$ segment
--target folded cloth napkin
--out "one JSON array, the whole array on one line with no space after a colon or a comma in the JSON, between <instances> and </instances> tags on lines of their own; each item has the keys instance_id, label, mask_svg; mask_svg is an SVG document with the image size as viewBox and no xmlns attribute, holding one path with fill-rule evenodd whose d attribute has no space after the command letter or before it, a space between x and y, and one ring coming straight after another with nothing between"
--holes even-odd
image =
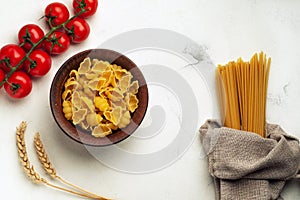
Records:
<instances>
[{"instance_id":1,"label":"folded cloth napkin","mask_svg":"<svg viewBox=\"0 0 300 200\"><path fill-rule=\"evenodd\" d=\"M285 184L286 180L293 178L297 175L300 164L300 151L298 139L285 133L278 125L270 124L266 124L266 138L262 138L259 134L223 127L216 120L208 120L200 129L200 135L202 144L208 158L209 172L214 179L216 195L216 199L227 200L266 200L281 199L280 194Z\"/></svg>"}]
</instances>

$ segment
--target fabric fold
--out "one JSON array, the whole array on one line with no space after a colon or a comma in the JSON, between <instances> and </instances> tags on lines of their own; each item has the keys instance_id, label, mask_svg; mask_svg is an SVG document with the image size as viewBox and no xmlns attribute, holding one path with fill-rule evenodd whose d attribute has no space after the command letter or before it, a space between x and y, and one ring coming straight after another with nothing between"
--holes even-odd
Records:
<instances>
[{"instance_id":1,"label":"fabric fold","mask_svg":"<svg viewBox=\"0 0 300 200\"><path fill-rule=\"evenodd\" d=\"M270 124L266 124L266 138L263 138L257 134L250 132L223 127L216 120L208 120L200 129L200 135L203 148L207 154L210 174L214 177L217 199L276 199L280 198L280 193L285 185L285 181L296 176L298 172L300 160L300 151L298 139L285 133L278 125Z\"/></svg>"}]
</instances>

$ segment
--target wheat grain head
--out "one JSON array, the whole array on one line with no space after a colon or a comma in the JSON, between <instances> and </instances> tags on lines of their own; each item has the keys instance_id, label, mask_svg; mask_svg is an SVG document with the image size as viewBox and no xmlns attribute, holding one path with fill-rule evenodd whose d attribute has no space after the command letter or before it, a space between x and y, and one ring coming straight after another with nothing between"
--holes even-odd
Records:
<instances>
[{"instance_id":1,"label":"wheat grain head","mask_svg":"<svg viewBox=\"0 0 300 200\"><path fill-rule=\"evenodd\" d=\"M16 140L17 144L18 152L19 159L23 167L23 169L27 176L36 183L40 183L45 181L41 178L39 174L35 171L33 166L31 166L30 161L29 161L26 149L25 138L24 140L25 131L27 126L26 122L23 121L17 129L16 132Z\"/></svg>"},{"instance_id":2,"label":"wheat grain head","mask_svg":"<svg viewBox=\"0 0 300 200\"><path fill-rule=\"evenodd\" d=\"M51 163L49 158L46 152L43 144L40 138L40 137L39 133L36 133L34 139L34 144L36 151L37 154L41 164L46 173L50 175L53 178L57 178L56 170L55 169Z\"/></svg>"}]
</instances>

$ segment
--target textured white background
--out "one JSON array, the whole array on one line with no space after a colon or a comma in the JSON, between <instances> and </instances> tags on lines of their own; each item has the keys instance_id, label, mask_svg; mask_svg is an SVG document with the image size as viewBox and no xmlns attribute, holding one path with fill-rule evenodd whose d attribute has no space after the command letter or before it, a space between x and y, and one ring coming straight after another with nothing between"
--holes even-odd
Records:
<instances>
[{"instance_id":1,"label":"textured white background","mask_svg":"<svg viewBox=\"0 0 300 200\"><path fill-rule=\"evenodd\" d=\"M256 52L263 50L272 58L268 97L267 121L279 124L288 132L300 138L300 100L299 86L300 82L300 38L300 1L292 0L281 1L231 0L227 1L205 0L187 0L183 1L175 0L143 0L112 0L99 2L99 9L96 15L88 20L91 27L91 35L87 41L82 44L74 45L64 54L53 58L53 67L47 76L33 81L33 90L30 96L20 101L15 101L7 97L1 89L0 94L0 154L1 162L0 169L2 176L0 183L1 196L11 199L77 199L72 196L45 187L32 184L24 175L17 157L15 142L15 129L23 119L29 122L26 137L30 159L38 166L37 160L32 147L33 133L39 131L47 149L49 155L59 174L72 182L89 189L94 192L116 199L125 200L150 199L169 200L186 199L190 200L205 199L214 199L213 183L207 171L207 163L200 153L201 147L197 136L190 148L177 162L166 168L153 173L137 175L116 171L102 164L92 156L88 152L84 147L72 141L61 132L53 120L49 106L49 90L52 79L60 65L70 56L85 49L94 48L106 40L118 34L140 28L160 28L172 30L185 35L205 47L214 64L223 63L241 56L247 60ZM15 43L18 30L27 23L35 23L47 28L42 20L38 20L43 14L44 7L52 1L22 0L3 1L0 8L1 15L0 22L1 29L0 36L0 44ZM290 181L283 192L284 199L294 199L300 195L300 182ZM199 115L204 119L199 122L199 127L210 115L210 106L202 105L210 102L203 100ZM66 5L71 8L71 1L63 0ZM41 168L37 167L37 171L42 172ZM162 142L168 142L166 137ZM138 59L135 55L131 59ZM145 151L149 150L147 146Z\"/></svg>"}]
</instances>

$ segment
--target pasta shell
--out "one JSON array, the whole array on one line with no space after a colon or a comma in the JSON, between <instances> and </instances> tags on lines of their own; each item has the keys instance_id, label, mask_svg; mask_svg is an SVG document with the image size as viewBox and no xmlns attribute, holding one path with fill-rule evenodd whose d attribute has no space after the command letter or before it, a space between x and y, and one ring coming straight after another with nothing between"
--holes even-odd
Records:
<instances>
[{"instance_id":1,"label":"pasta shell","mask_svg":"<svg viewBox=\"0 0 300 200\"><path fill-rule=\"evenodd\" d=\"M130 74L126 74L124 77L123 75L119 81L119 87L122 92L128 91L126 90L129 88L132 77L132 75Z\"/></svg>"},{"instance_id":2,"label":"pasta shell","mask_svg":"<svg viewBox=\"0 0 300 200\"><path fill-rule=\"evenodd\" d=\"M87 113L87 109L78 109L80 110L75 110L77 111L73 112L72 121L73 119L73 124L76 125L83 121L84 119L85 121L85 117Z\"/></svg>"},{"instance_id":3,"label":"pasta shell","mask_svg":"<svg viewBox=\"0 0 300 200\"><path fill-rule=\"evenodd\" d=\"M96 108L97 108L101 111L103 112L109 109L110 106L109 106L108 102L105 98L99 97L98 96L94 98L94 103Z\"/></svg>"},{"instance_id":4,"label":"pasta shell","mask_svg":"<svg viewBox=\"0 0 300 200\"><path fill-rule=\"evenodd\" d=\"M69 74L70 79L72 77L76 79L74 80L78 80L79 78L79 76L78 71L73 69L73 71L72 69L70 73Z\"/></svg>"},{"instance_id":5,"label":"pasta shell","mask_svg":"<svg viewBox=\"0 0 300 200\"><path fill-rule=\"evenodd\" d=\"M112 132L110 128L105 124L99 124L98 126L93 129L92 134L95 137L104 137L108 135Z\"/></svg>"},{"instance_id":6,"label":"pasta shell","mask_svg":"<svg viewBox=\"0 0 300 200\"><path fill-rule=\"evenodd\" d=\"M137 94L138 92L139 86L138 81L133 81L130 85L128 89L128 92L133 94Z\"/></svg>"},{"instance_id":7,"label":"pasta shell","mask_svg":"<svg viewBox=\"0 0 300 200\"><path fill-rule=\"evenodd\" d=\"M102 119L101 115L99 115L94 112L95 113L91 113L87 114L86 119L87 124L90 126L97 126L102 120Z\"/></svg>"},{"instance_id":8,"label":"pasta shell","mask_svg":"<svg viewBox=\"0 0 300 200\"><path fill-rule=\"evenodd\" d=\"M116 125L120 128L124 128L130 123L131 117L129 111L125 111L120 119L119 123Z\"/></svg>"},{"instance_id":9,"label":"pasta shell","mask_svg":"<svg viewBox=\"0 0 300 200\"><path fill-rule=\"evenodd\" d=\"M72 113L73 115L72 108L72 103L69 101L64 100L62 106L63 104L63 111L64 115L67 120L71 120L72 118Z\"/></svg>"},{"instance_id":10,"label":"pasta shell","mask_svg":"<svg viewBox=\"0 0 300 200\"><path fill-rule=\"evenodd\" d=\"M115 125L118 125L120 121L122 114L122 109L119 107L117 107L113 109L111 113L111 117L110 121Z\"/></svg>"},{"instance_id":11,"label":"pasta shell","mask_svg":"<svg viewBox=\"0 0 300 200\"><path fill-rule=\"evenodd\" d=\"M138 104L139 100L137 99L136 95L134 95L130 93L128 93L125 98L125 100L127 104L128 109L130 112L134 112L138 106Z\"/></svg>"},{"instance_id":12,"label":"pasta shell","mask_svg":"<svg viewBox=\"0 0 300 200\"><path fill-rule=\"evenodd\" d=\"M70 89L66 89L62 94L62 100L70 100L72 96L72 91Z\"/></svg>"},{"instance_id":13,"label":"pasta shell","mask_svg":"<svg viewBox=\"0 0 300 200\"><path fill-rule=\"evenodd\" d=\"M80 105L82 105L81 100L81 96L79 92L78 91L74 91L72 95L72 100L71 102L73 106L77 109L79 109L83 106Z\"/></svg>"},{"instance_id":14,"label":"pasta shell","mask_svg":"<svg viewBox=\"0 0 300 200\"><path fill-rule=\"evenodd\" d=\"M106 71L109 65L107 62L99 61L95 63L92 68L92 71L98 74L101 74Z\"/></svg>"},{"instance_id":15,"label":"pasta shell","mask_svg":"<svg viewBox=\"0 0 300 200\"><path fill-rule=\"evenodd\" d=\"M88 109L92 112L96 111L95 110L95 106L92 100L89 98L85 96L81 97L82 102L84 102Z\"/></svg>"},{"instance_id":16,"label":"pasta shell","mask_svg":"<svg viewBox=\"0 0 300 200\"><path fill-rule=\"evenodd\" d=\"M84 74L89 72L90 71L91 63L90 58L88 57L86 58L81 62L79 67L78 69L78 73L80 74Z\"/></svg>"}]
</instances>

